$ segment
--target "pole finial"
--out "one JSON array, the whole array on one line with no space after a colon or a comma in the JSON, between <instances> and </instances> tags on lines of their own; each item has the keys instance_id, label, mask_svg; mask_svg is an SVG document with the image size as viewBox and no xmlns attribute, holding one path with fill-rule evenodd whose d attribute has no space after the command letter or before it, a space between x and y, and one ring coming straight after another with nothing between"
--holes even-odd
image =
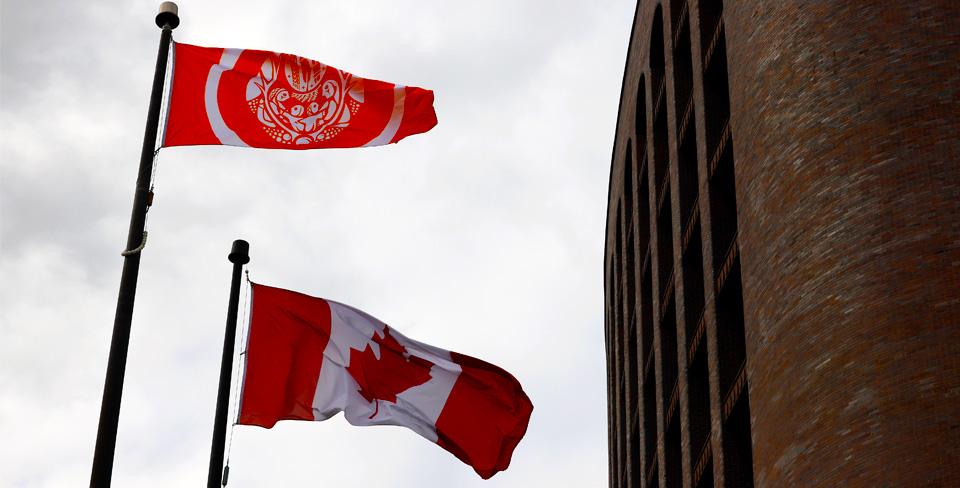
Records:
<instances>
[{"instance_id":1,"label":"pole finial","mask_svg":"<svg viewBox=\"0 0 960 488\"><path fill-rule=\"evenodd\" d=\"M249 254L249 244L247 241L238 239L233 242L232 248L230 253L228 256L229 261L236 264L245 264L250 261Z\"/></svg>"},{"instance_id":2,"label":"pole finial","mask_svg":"<svg viewBox=\"0 0 960 488\"><path fill-rule=\"evenodd\" d=\"M174 29L179 25L180 21L178 14L178 7L176 3L169 1L165 1L160 4L159 11L155 19L157 26L163 29L169 27L170 29Z\"/></svg>"}]
</instances>

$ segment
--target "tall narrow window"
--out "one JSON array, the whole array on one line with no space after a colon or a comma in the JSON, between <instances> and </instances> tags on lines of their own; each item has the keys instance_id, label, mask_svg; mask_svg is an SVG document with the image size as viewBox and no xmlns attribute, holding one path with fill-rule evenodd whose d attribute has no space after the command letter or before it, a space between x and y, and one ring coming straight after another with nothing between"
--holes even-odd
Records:
<instances>
[{"instance_id":1,"label":"tall narrow window","mask_svg":"<svg viewBox=\"0 0 960 488\"><path fill-rule=\"evenodd\" d=\"M665 439L665 450L666 460L665 464L666 486L670 488L683 486L682 477L682 460L680 423L679 418L673 418L669 423Z\"/></svg>"},{"instance_id":2,"label":"tall narrow window","mask_svg":"<svg viewBox=\"0 0 960 488\"><path fill-rule=\"evenodd\" d=\"M747 395L741 395L737 401L728 418L724 423L724 438L723 447L725 459L724 472L727 487L748 487L753 486L752 455L752 447L750 433L749 399Z\"/></svg>"},{"instance_id":3,"label":"tall narrow window","mask_svg":"<svg viewBox=\"0 0 960 488\"><path fill-rule=\"evenodd\" d=\"M642 294L642 341L644 350L643 397L645 462L644 467L648 473L657 459L656 446L658 435L656 408L656 395L655 368L653 364L654 352L652 347L653 335L652 300L652 283L650 266L646 266L643 273L641 290Z\"/></svg>"},{"instance_id":4,"label":"tall narrow window","mask_svg":"<svg viewBox=\"0 0 960 488\"><path fill-rule=\"evenodd\" d=\"M646 97L646 87L645 76L641 75L637 90L637 104L635 108L635 124L634 139L636 147L638 175L637 182L638 187L636 232L637 236L637 248L640 253L640 260L644 259L649 242L649 192L647 180L647 142Z\"/></svg>"},{"instance_id":5,"label":"tall narrow window","mask_svg":"<svg viewBox=\"0 0 960 488\"><path fill-rule=\"evenodd\" d=\"M727 66L724 31L721 24L714 43L710 47L709 56L705 60L706 71L704 75L704 92L706 127L706 140L707 152L711 168L716 165L716 157L721 151L720 145L727 143L726 139L729 134L728 124L730 111L729 104L729 89L727 75Z\"/></svg>"},{"instance_id":6,"label":"tall narrow window","mask_svg":"<svg viewBox=\"0 0 960 488\"><path fill-rule=\"evenodd\" d=\"M651 77L656 94L653 134L654 152L654 175L656 204L655 211L657 218L657 255L659 289L662 297L672 272L672 230L668 184L669 180L669 147L666 109L662 102L664 95L662 90L664 65L662 11L659 5L654 15L650 46Z\"/></svg>"},{"instance_id":7,"label":"tall narrow window","mask_svg":"<svg viewBox=\"0 0 960 488\"><path fill-rule=\"evenodd\" d=\"M692 111L692 97L693 75L690 34L690 24L685 14L680 20L679 30L675 30L673 63L674 69L674 92L676 116L678 135L682 133L688 122Z\"/></svg>"},{"instance_id":8,"label":"tall narrow window","mask_svg":"<svg viewBox=\"0 0 960 488\"><path fill-rule=\"evenodd\" d=\"M616 214L615 227L614 274L614 325L611 338L615 369L614 382L614 392L615 443L614 471L618 487L625 464L624 459L624 428L623 415L624 393L623 348L622 340L623 322L623 273L623 263L621 251L623 247L623 229L622 206L618 200Z\"/></svg>"},{"instance_id":9,"label":"tall narrow window","mask_svg":"<svg viewBox=\"0 0 960 488\"><path fill-rule=\"evenodd\" d=\"M687 0L670 0L671 16L671 24L675 33L678 29L678 26L683 20L687 13Z\"/></svg>"},{"instance_id":10,"label":"tall narrow window","mask_svg":"<svg viewBox=\"0 0 960 488\"><path fill-rule=\"evenodd\" d=\"M687 344L684 345L691 350L690 357L694 354L693 350L702 339L704 307L705 303L702 241L699 222L695 222L689 232L688 242L683 254L684 298L684 305L685 313L684 320Z\"/></svg>"},{"instance_id":11,"label":"tall narrow window","mask_svg":"<svg viewBox=\"0 0 960 488\"><path fill-rule=\"evenodd\" d=\"M687 378L689 397L688 404L689 448L688 452L693 473L696 476L696 468L705 455L705 451L709 448L709 435L711 428L711 421L709 397L709 377L706 347L701 347L696 350L687 372ZM712 476L712 473L707 473L706 476Z\"/></svg>"},{"instance_id":12,"label":"tall narrow window","mask_svg":"<svg viewBox=\"0 0 960 488\"><path fill-rule=\"evenodd\" d=\"M712 249L713 270L707 270L713 281L718 365L717 378L721 405L723 468L725 485L729 487L753 487L753 475L748 386L745 373L746 356L742 283L737 235L737 210L735 164L730 126L730 110L728 72L722 0L701 0L699 8L700 16L703 65L704 106L710 218L709 236Z\"/></svg>"},{"instance_id":13,"label":"tall narrow window","mask_svg":"<svg viewBox=\"0 0 960 488\"><path fill-rule=\"evenodd\" d=\"M663 85L665 69L663 36L664 34L663 27L662 8L658 5L655 11L651 32L650 43L649 60L654 111L659 111L660 101L663 96Z\"/></svg>"},{"instance_id":14,"label":"tall narrow window","mask_svg":"<svg viewBox=\"0 0 960 488\"><path fill-rule=\"evenodd\" d=\"M681 227L684 231L686 237L687 226L691 223L691 218L697 209L696 205L698 197L697 143L696 132L694 124L688 124L680 136L678 170L680 205Z\"/></svg>"},{"instance_id":15,"label":"tall narrow window","mask_svg":"<svg viewBox=\"0 0 960 488\"><path fill-rule=\"evenodd\" d=\"M636 232L640 263L640 276L638 314L640 333L640 369L641 393L638 414L642 421L642 426L638 418L638 426L642 432L642 445L640 435L636 437L638 450L642 446L642 452L637 453L639 461L637 474L632 481L635 486L640 486L641 474L649 474L649 469L656 458L656 440L657 436L656 417L655 382L652 365L652 344L653 338L651 282L650 277L650 194L648 177L649 173L647 161L647 126L646 77L642 74L637 85L634 125L634 136L638 165L637 183L638 195L636 202L637 209Z\"/></svg>"},{"instance_id":16,"label":"tall narrow window","mask_svg":"<svg viewBox=\"0 0 960 488\"><path fill-rule=\"evenodd\" d=\"M699 15L701 35L701 53L707 53L711 44L715 42L721 21L723 6L722 0L700 0L699 5Z\"/></svg>"},{"instance_id":17,"label":"tall narrow window","mask_svg":"<svg viewBox=\"0 0 960 488\"><path fill-rule=\"evenodd\" d=\"M661 342L662 375L663 387L664 414L666 418L671 415L675 407L677 390L677 373L678 369L677 356L676 319L675 304L672 294L670 299L665 302L660 330Z\"/></svg>"},{"instance_id":18,"label":"tall narrow window","mask_svg":"<svg viewBox=\"0 0 960 488\"><path fill-rule=\"evenodd\" d=\"M623 432L626 438L625 453L626 459L624 464L627 485L631 486L638 481L640 472L638 407L640 398L640 383L638 375L637 335L636 290L637 286L635 240L637 232L634 213L634 164L632 143L628 139L624 159L623 192L624 201L626 238L625 246L622 250L624 257L624 303L625 307L624 368L626 372L624 412L624 427Z\"/></svg>"},{"instance_id":19,"label":"tall narrow window","mask_svg":"<svg viewBox=\"0 0 960 488\"><path fill-rule=\"evenodd\" d=\"M626 242L623 251L625 258L625 267L624 272L626 289L625 294L627 320L628 324L635 314L636 296L636 274L635 265L636 259L634 245L637 232L636 221L634 214L634 182L633 178L634 170L632 143L628 140L624 158L623 195L625 205L624 212L626 235Z\"/></svg>"}]
</instances>

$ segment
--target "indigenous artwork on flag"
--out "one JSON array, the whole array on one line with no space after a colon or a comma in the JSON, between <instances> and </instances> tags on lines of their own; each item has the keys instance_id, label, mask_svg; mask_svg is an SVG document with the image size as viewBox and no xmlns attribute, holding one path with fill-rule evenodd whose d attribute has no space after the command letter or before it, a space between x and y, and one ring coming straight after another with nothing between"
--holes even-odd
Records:
<instances>
[{"instance_id":1,"label":"indigenous artwork on flag","mask_svg":"<svg viewBox=\"0 0 960 488\"><path fill-rule=\"evenodd\" d=\"M533 406L517 380L505 370L484 361L412 340L366 313L338 302L252 283L252 302L238 423L270 428L279 420L326 420L341 412L352 425L399 425L410 429L454 454L486 480L509 466L514 449L525 434Z\"/></svg>"},{"instance_id":2,"label":"indigenous artwork on flag","mask_svg":"<svg viewBox=\"0 0 960 488\"><path fill-rule=\"evenodd\" d=\"M410 135L426 132L436 125L432 91L362 78L322 63L295 55L257 50L210 48L174 43L172 84L162 146L213 145L290 149L334 148L372 146L394 143Z\"/></svg>"}]
</instances>

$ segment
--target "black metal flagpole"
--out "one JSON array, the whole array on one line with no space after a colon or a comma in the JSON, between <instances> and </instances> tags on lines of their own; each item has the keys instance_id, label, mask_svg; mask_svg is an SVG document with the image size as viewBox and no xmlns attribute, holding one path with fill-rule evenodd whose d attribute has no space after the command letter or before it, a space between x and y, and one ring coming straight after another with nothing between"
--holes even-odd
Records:
<instances>
[{"instance_id":1,"label":"black metal flagpole","mask_svg":"<svg viewBox=\"0 0 960 488\"><path fill-rule=\"evenodd\" d=\"M235 240L228 258L233 264L232 278L227 315L218 391L207 484L208 488L217 488L221 483L221 472L223 468L227 419L235 341L242 267L250 261L249 254L249 244L243 240ZM223 476L224 486L226 473Z\"/></svg>"},{"instance_id":2,"label":"black metal flagpole","mask_svg":"<svg viewBox=\"0 0 960 488\"><path fill-rule=\"evenodd\" d=\"M162 2L155 23L162 29L136 186L122 273L103 393L97 437L92 468L90 487L110 487L128 346L140 261L140 253L146 238L144 231L146 212L151 200L149 186L152 176L152 166L158 129L162 95L172 31L179 25L178 8L173 2Z\"/></svg>"}]
</instances>

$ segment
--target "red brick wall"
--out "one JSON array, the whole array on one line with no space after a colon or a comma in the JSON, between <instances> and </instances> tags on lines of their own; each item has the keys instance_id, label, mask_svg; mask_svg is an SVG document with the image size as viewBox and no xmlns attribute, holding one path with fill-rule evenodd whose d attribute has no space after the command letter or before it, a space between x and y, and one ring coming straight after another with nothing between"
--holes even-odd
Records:
<instances>
[{"instance_id":1,"label":"red brick wall","mask_svg":"<svg viewBox=\"0 0 960 488\"><path fill-rule=\"evenodd\" d=\"M727 1L725 7L742 269L755 476L757 486L960 486L960 54L960 3L956 0L884 1Z\"/></svg>"}]
</instances>

